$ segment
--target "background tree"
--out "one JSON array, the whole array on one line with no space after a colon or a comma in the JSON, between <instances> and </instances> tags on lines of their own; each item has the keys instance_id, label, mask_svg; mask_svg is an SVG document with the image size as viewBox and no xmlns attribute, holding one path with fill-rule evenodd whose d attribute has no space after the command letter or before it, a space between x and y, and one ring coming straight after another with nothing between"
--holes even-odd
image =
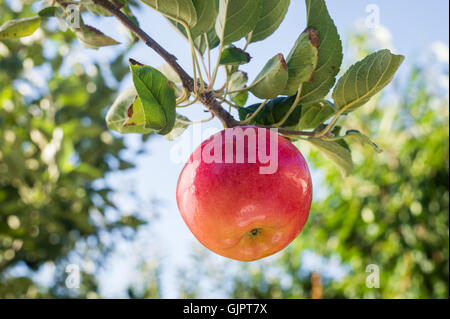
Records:
<instances>
[{"instance_id":1,"label":"background tree","mask_svg":"<svg viewBox=\"0 0 450 319\"><path fill-rule=\"evenodd\" d=\"M90 68L70 61L68 53L78 45L72 31L63 32L51 26L41 29L31 37L23 40L1 40L0 45L0 297L75 296L64 285L66 265L70 260L88 258L95 262L103 262L113 246L104 236L114 236L124 226L137 227L142 222L134 216L122 216L111 199L113 191L100 180L109 173L133 167L132 163L121 158L118 153L125 149L123 138L110 134L105 125L105 108L110 105L120 81L129 68L121 62L123 51L118 53L118 59L103 67L95 62ZM56 265L58 275L51 287L36 287L32 274L42 265L49 262ZM8 2L1 1L0 6L0 24L8 20L29 16L33 14L29 5L24 5L20 12L13 11ZM96 277L87 273L82 276L83 280L81 288L74 294L81 297L97 291ZM115 79L107 84L107 78L103 74L111 71ZM106 212L116 211L116 218L106 218ZM21 276L14 275L14 270L19 267Z\"/></svg>"}]
</instances>

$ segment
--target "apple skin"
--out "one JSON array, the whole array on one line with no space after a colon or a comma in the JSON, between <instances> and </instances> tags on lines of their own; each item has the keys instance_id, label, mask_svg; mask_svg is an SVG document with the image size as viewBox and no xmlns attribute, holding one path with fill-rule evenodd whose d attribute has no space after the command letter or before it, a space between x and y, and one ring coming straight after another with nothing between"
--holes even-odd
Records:
<instances>
[{"instance_id":1,"label":"apple skin","mask_svg":"<svg viewBox=\"0 0 450 319\"><path fill-rule=\"evenodd\" d=\"M298 236L308 219L312 197L312 182L307 164L301 153L291 142L274 132L252 126L243 126L241 132L254 129L258 137L258 132L264 132L268 144L270 139L278 139L278 151L273 153L278 155L278 169L272 174L261 174L259 168L269 164L260 162L258 157L255 163L248 163L248 142L245 143L244 163L207 163L198 157L206 146L212 147L211 143L220 143L225 151L225 130L214 135L200 145L193 153L183 169L178 180L176 197L181 216L195 237L205 246L216 253L229 258L241 261L254 261L273 254L283 249ZM219 134L222 139L214 139Z\"/></svg>"}]
</instances>

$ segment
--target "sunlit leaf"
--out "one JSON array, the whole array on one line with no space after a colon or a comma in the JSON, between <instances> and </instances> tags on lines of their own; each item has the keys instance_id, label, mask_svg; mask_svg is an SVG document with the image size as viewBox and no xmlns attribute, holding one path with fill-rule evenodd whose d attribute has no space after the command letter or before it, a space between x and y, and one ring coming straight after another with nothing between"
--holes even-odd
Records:
<instances>
[{"instance_id":1,"label":"sunlit leaf","mask_svg":"<svg viewBox=\"0 0 450 319\"><path fill-rule=\"evenodd\" d=\"M173 86L165 76L159 71L149 66L142 65L134 60L130 59L130 65L134 84L138 95L142 103L143 109L145 116L145 123L147 128L151 128L157 130L159 134L165 135L170 132L175 122L175 106L176 100Z\"/></svg>"},{"instance_id":2,"label":"sunlit leaf","mask_svg":"<svg viewBox=\"0 0 450 319\"><path fill-rule=\"evenodd\" d=\"M350 149L346 145L342 143L344 141L326 141L319 139L308 139L308 143L309 142L326 156L338 167L341 172L343 176L347 176L351 174L354 168Z\"/></svg>"},{"instance_id":3,"label":"sunlit leaf","mask_svg":"<svg viewBox=\"0 0 450 319\"><path fill-rule=\"evenodd\" d=\"M343 56L342 51L342 44L336 27L332 19L329 14L324 0L306 0L307 14L307 27L318 31L318 35L320 42L317 67L314 73L314 78L312 82L304 83L302 91L302 103L312 103L324 99L334 84L336 76L339 72L341 65Z\"/></svg>"},{"instance_id":4,"label":"sunlit leaf","mask_svg":"<svg viewBox=\"0 0 450 319\"><path fill-rule=\"evenodd\" d=\"M12 20L5 22L0 28L0 39L14 39L28 36L32 34L39 28L41 19L39 16L37 16Z\"/></svg>"},{"instance_id":5,"label":"sunlit leaf","mask_svg":"<svg viewBox=\"0 0 450 319\"><path fill-rule=\"evenodd\" d=\"M145 127L145 115L143 112L142 104L137 95L136 89L133 87L124 91L118 96L106 115L106 123L109 128L120 133L136 133L147 134L152 132L153 130Z\"/></svg>"},{"instance_id":6,"label":"sunlit leaf","mask_svg":"<svg viewBox=\"0 0 450 319\"><path fill-rule=\"evenodd\" d=\"M191 32L193 39L195 39L200 36L204 33L209 31L213 27L216 20L217 14L217 9L215 5L215 1L207 0L192 0L194 6L196 11L197 17L197 23L191 28Z\"/></svg>"},{"instance_id":7,"label":"sunlit leaf","mask_svg":"<svg viewBox=\"0 0 450 319\"><path fill-rule=\"evenodd\" d=\"M252 33L251 42L255 42L260 41L265 39L274 33L278 28L284 19L287 12L290 4L290 0L263 0L262 12L261 13L258 21Z\"/></svg>"},{"instance_id":8,"label":"sunlit leaf","mask_svg":"<svg viewBox=\"0 0 450 319\"><path fill-rule=\"evenodd\" d=\"M405 56L391 54L390 50L381 50L366 57L366 58L350 67L348 71L340 78L333 92L334 103L338 109L345 109L345 112L350 112L354 110L368 102L372 96L381 91L384 87L390 83L395 73L403 61Z\"/></svg>"},{"instance_id":9,"label":"sunlit leaf","mask_svg":"<svg viewBox=\"0 0 450 319\"><path fill-rule=\"evenodd\" d=\"M219 11L215 27L217 35L222 40L223 46L239 40L251 32L255 27L258 21L262 11L262 0L220 0L219 5Z\"/></svg>"},{"instance_id":10,"label":"sunlit leaf","mask_svg":"<svg viewBox=\"0 0 450 319\"><path fill-rule=\"evenodd\" d=\"M360 143L360 144L367 145L371 146L374 151L381 154L382 150L378 147L378 145L372 141L369 137L361 133L360 131L356 130L348 130L343 138L347 140L349 139L347 138L353 139Z\"/></svg>"},{"instance_id":11,"label":"sunlit leaf","mask_svg":"<svg viewBox=\"0 0 450 319\"><path fill-rule=\"evenodd\" d=\"M168 63L162 65L157 68L158 70L159 71L165 75L168 80L176 84L180 84L182 82L179 76L175 71Z\"/></svg>"},{"instance_id":12,"label":"sunlit leaf","mask_svg":"<svg viewBox=\"0 0 450 319\"><path fill-rule=\"evenodd\" d=\"M173 69L169 64L163 64L157 68L161 73L165 75L168 80L173 84L173 86L175 93L176 98L178 98L182 96L184 91L183 87L182 82L179 76Z\"/></svg>"},{"instance_id":13,"label":"sunlit leaf","mask_svg":"<svg viewBox=\"0 0 450 319\"><path fill-rule=\"evenodd\" d=\"M289 75L288 68L286 64L285 60L282 54L278 54L270 59L266 64L262 70L251 85L250 91L256 96L263 99L268 99L276 97L284 92Z\"/></svg>"},{"instance_id":14,"label":"sunlit leaf","mask_svg":"<svg viewBox=\"0 0 450 319\"><path fill-rule=\"evenodd\" d=\"M170 141L174 140L183 134L185 130L189 127L191 121L186 117L182 115L178 114L176 114L176 118L175 123L173 129L167 134L163 136Z\"/></svg>"},{"instance_id":15,"label":"sunlit leaf","mask_svg":"<svg viewBox=\"0 0 450 319\"><path fill-rule=\"evenodd\" d=\"M299 130L303 130L314 129L327 120L334 114L338 111L336 109L329 101L321 101L313 104L305 105L302 106L301 116L296 128Z\"/></svg>"},{"instance_id":16,"label":"sunlit leaf","mask_svg":"<svg viewBox=\"0 0 450 319\"><path fill-rule=\"evenodd\" d=\"M82 24L80 28L74 30L76 36L83 46L87 48L96 49L106 46L110 46L120 44L120 43L102 33L102 32L93 27L88 25Z\"/></svg>"},{"instance_id":17,"label":"sunlit leaf","mask_svg":"<svg viewBox=\"0 0 450 319\"><path fill-rule=\"evenodd\" d=\"M314 81L314 72L317 66L318 58L318 53L319 41L316 30L309 28L299 36L294 46L287 57L287 65L289 72L289 76L284 93L285 95L295 95L301 83Z\"/></svg>"},{"instance_id":18,"label":"sunlit leaf","mask_svg":"<svg viewBox=\"0 0 450 319\"><path fill-rule=\"evenodd\" d=\"M230 76L229 84L228 85L228 89L230 92L244 89L246 86L248 80L248 76L247 73L241 71L237 71ZM243 91L230 94L231 100L240 106L244 106L247 101L248 97L248 92L249 91L245 90Z\"/></svg>"},{"instance_id":19,"label":"sunlit leaf","mask_svg":"<svg viewBox=\"0 0 450 319\"><path fill-rule=\"evenodd\" d=\"M197 24L197 16L195 8L191 0L141 0L141 1L162 14L169 18L186 23L188 26L193 27Z\"/></svg>"}]
</instances>

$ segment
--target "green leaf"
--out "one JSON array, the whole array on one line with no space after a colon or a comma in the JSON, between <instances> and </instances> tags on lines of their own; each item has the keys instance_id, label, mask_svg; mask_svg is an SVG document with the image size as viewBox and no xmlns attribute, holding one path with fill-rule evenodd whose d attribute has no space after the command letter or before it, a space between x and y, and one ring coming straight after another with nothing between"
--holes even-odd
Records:
<instances>
[{"instance_id":1,"label":"green leaf","mask_svg":"<svg viewBox=\"0 0 450 319\"><path fill-rule=\"evenodd\" d=\"M178 114L176 114L176 118L174 126L172 130L167 134L164 137L170 141L174 140L183 134L185 130L189 127L190 124L187 124L191 121L188 118L182 115Z\"/></svg>"},{"instance_id":2,"label":"green leaf","mask_svg":"<svg viewBox=\"0 0 450 319\"><path fill-rule=\"evenodd\" d=\"M145 116L145 123L147 128L151 128L157 130L159 134L165 135L170 132L174 125L175 121L175 114L176 103L175 94L173 86L165 76L159 71L151 67L143 65L134 60L130 59L130 65L134 84L138 95L142 103Z\"/></svg>"},{"instance_id":3,"label":"green leaf","mask_svg":"<svg viewBox=\"0 0 450 319\"><path fill-rule=\"evenodd\" d=\"M100 48L100 47L116 45L120 43L102 33L102 32L93 27L88 25L82 24L80 28L74 30L74 32L81 44L87 48L96 49Z\"/></svg>"},{"instance_id":4,"label":"green leaf","mask_svg":"<svg viewBox=\"0 0 450 319\"><path fill-rule=\"evenodd\" d=\"M327 120L337 111L335 107L328 101L321 101L316 103L307 105L303 105L302 108L301 116L296 128L298 130L303 130L314 129Z\"/></svg>"},{"instance_id":5,"label":"green leaf","mask_svg":"<svg viewBox=\"0 0 450 319\"><path fill-rule=\"evenodd\" d=\"M217 9L214 1L208 0L192 0L194 6L196 11L197 17L197 22L194 27L191 28L191 34L194 40L195 39L200 36L209 31L213 27L216 20L217 14Z\"/></svg>"},{"instance_id":6,"label":"green leaf","mask_svg":"<svg viewBox=\"0 0 450 319\"><path fill-rule=\"evenodd\" d=\"M1 26L0 27L0 39L14 39L28 36L32 34L39 28L41 19L39 16L17 19L8 21Z\"/></svg>"},{"instance_id":7,"label":"green leaf","mask_svg":"<svg viewBox=\"0 0 450 319\"><path fill-rule=\"evenodd\" d=\"M197 14L198 20L196 25L190 29L194 44L195 48L202 54L204 53L208 46L211 50L219 45L220 41L215 31L214 23L216 19L217 15L217 8L216 1L202 0L192 1ZM169 18L169 22L176 28L176 30L188 40L188 35L186 30L184 26L177 22ZM208 22L211 22L207 28ZM205 33L207 38L205 40Z\"/></svg>"},{"instance_id":8,"label":"green leaf","mask_svg":"<svg viewBox=\"0 0 450 319\"><path fill-rule=\"evenodd\" d=\"M246 52L241 49L234 47L235 46L231 46L226 48L222 51L219 64L222 65L239 65L249 63L251 59L250 55Z\"/></svg>"},{"instance_id":9,"label":"green leaf","mask_svg":"<svg viewBox=\"0 0 450 319\"><path fill-rule=\"evenodd\" d=\"M168 80L176 84L178 84L182 83L182 82L179 76L170 65L166 63L158 67L157 69L166 76Z\"/></svg>"},{"instance_id":10,"label":"green leaf","mask_svg":"<svg viewBox=\"0 0 450 319\"><path fill-rule=\"evenodd\" d=\"M274 98L281 94L284 90L289 76L288 67L284 58L282 54L278 54L268 61L262 70L257 76L253 83L250 90L253 94L259 98L263 99L267 99Z\"/></svg>"},{"instance_id":11,"label":"green leaf","mask_svg":"<svg viewBox=\"0 0 450 319\"><path fill-rule=\"evenodd\" d=\"M111 16L112 16L107 10L100 6L96 4L95 4L91 1L92 2L87 2L83 3L83 6L89 11L94 14L95 14L108 17Z\"/></svg>"},{"instance_id":12,"label":"green leaf","mask_svg":"<svg viewBox=\"0 0 450 319\"><path fill-rule=\"evenodd\" d=\"M214 23L216 19L217 15L217 10L216 6L215 1L211 2L208 0L193 0L193 4L195 8L198 19L196 25L190 29L191 34L195 46L203 53L206 48L206 41L204 44L205 48L201 51L199 46L195 45L196 41L199 44L205 41L204 38L204 33L208 33L212 30L214 30ZM169 18L169 22L188 40L189 38L186 30L184 26L174 20L170 19ZM211 35L211 36L215 36L215 30ZM210 40L214 43L214 38ZM217 37L216 35L217 41L219 41Z\"/></svg>"},{"instance_id":13,"label":"green leaf","mask_svg":"<svg viewBox=\"0 0 450 319\"><path fill-rule=\"evenodd\" d=\"M146 117L145 113L141 99L138 96L128 110L128 117L127 121L122 125L125 127L129 127L134 128L137 130L147 130L146 125Z\"/></svg>"},{"instance_id":14,"label":"green leaf","mask_svg":"<svg viewBox=\"0 0 450 319\"><path fill-rule=\"evenodd\" d=\"M290 4L290 0L263 0L262 11L260 15L259 19L253 31L251 41L249 42L257 42L265 39L274 33L278 28L284 19L287 12Z\"/></svg>"},{"instance_id":15,"label":"green leaf","mask_svg":"<svg viewBox=\"0 0 450 319\"><path fill-rule=\"evenodd\" d=\"M368 102L372 96L381 91L386 85L390 83L395 73L403 61L405 56L391 54L390 50L381 50L368 56L364 59L351 66L347 72L340 78L333 92L333 97L335 104L338 109L345 109L345 112L350 112Z\"/></svg>"},{"instance_id":16,"label":"green leaf","mask_svg":"<svg viewBox=\"0 0 450 319\"><path fill-rule=\"evenodd\" d=\"M348 138L352 138L357 139L355 140L361 144L371 146L375 152L380 153L383 151L378 147L378 145L372 141L369 137L361 133L360 131L356 130L348 130L343 138L348 139Z\"/></svg>"},{"instance_id":17,"label":"green leaf","mask_svg":"<svg viewBox=\"0 0 450 319\"><path fill-rule=\"evenodd\" d=\"M173 85L175 97L177 99L183 96L184 90L183 85L174 85L176 84Z\"/></svg>"},{"instance_id":18,"label":"green leaf","mask_svg":"<svg viewBox=\"0 0 450 319\"><path fill-rule=\"evenodd\" d=\"M137 95L136 89L132 87L120 93L108 111L106 117L106 123L108 128L121 133L136 133L147 134L152 132L153 130L145 127L145 116L143 119L139 119L137 114L143 113L142 103L141 102ZM134 116L133 122L129 119ZM130 123L134 123L136 125L130 125Z\"/></svg>"},{"instance_id":19,"label":"green leaf","mask_svg":"<svg viewBox=\"0 0 450 319\"><path fill-rule=\"evenodd\" d=\"M248 76L247 73L241 71L237 71L230 76L230 79L228 85L228 90L231 91L241 90L245 88L248 80ZM240 106L244 106L247 101L248 97L248 92L247 90L239 92L230 94L231 100Z\"/></svg>"},{"instance_id":20,"label":"green leaf","mask_svg":"<svg viewBox=\"0 0 450 319\"><path fill-rule=\"evenodd\" d=\"M347 176L351 174L354 168L350 149L348 147L343 141L326 141L319 139L308 139L309 142L320 151L327 157L338 167L341 172L343 176Z\"/></svg>"},{"instance_id":21,"label":"green leaf","mask_svg":"<svg viewBox=\"0 0 450 319\"><path fill-rule=\"evenodd\" d=\"M301 33L294 46L290 52L287 59L287 64L289 72L289 77L283 94L289 95L295 95L301 83L313 81L314 70L316 69L318 61L318 54L319 40L317 31L310 28Z\"/></svg>"},{"instance_id":22,"label":"green leaf","mask_svg":"<svg viewBox=\"0 0 450 319\"><path fill-rule=\"evenodd\" d=\"M42 18L54 17L61 13L62 13L62 9L58 7L52 6L50 6L43 9L38 12L38 15Z\"/></svg>"},{"instance_id":23,"label":"green leaf","mask_svg":"<svg viewBox=\"0 0 450 319\"><path fill-rule=\"evenodd\" d=\"M289 110L295 100L295 95L290 97L278 97L267 102L263 108L258 114L250 123L254 125L272 125L280 121L285 115ZM282 127L295 127L299 120L301 112L301 105L298 105L283 125ZM262 103L257 103L244 108L240 107L238 111L240 120L245 120L255 112Z\"/></svg>"},{"instance_id":24,"label":"green leaf","mask_svg":"<svg viewBox=\"0 0 450 319\"><path fill-rule=\"evenodd\" d=\"M215 26L216 32L223 45L226 45L239 40L250 33L255 27L258 21L262 11L262 0L220 0L219 5L219 11Z\"/></svg>"},{"instance_id":25,"label":"green leaf","mask_svg":"<svg viewBox=\"0 0 450 319\"><path fill-rule=\"evenodd\" d=\"M335 25L329 14L324 0L306 0L307 14L307 27L318 31L320 42L317 67L314 73L314 78L313 82L304 84L302 91L302 103L312 103L323 99L334 85L336 76L339 72L343 58L342 51L342 44Z\"/></svg>"},{"instance_id":26,"label":"green leaf","mask_svg":"<svg viewBox=\"0 0 450 319\"><path fill-rule=\"evenodd\" d=\"M241 92L232 94L231 96L231 100L237 104L239 106L244 106L246 103L248 99L248 91L243 91Z\"/></svg>"},{"instance_id":27,"label":"green leaf","mask_svg":"<svg viewBox=\"0 0 450 319\"><path fill-rule=\"evenodd\" d=\"M197 22L197 14L194 6L192 0L141 0L141 1L162 14L169 18L186 23L190 27L194 27Z\"/></svg>"},{"instance_id":28,"label":"green leaf","mask_svg":"<svg viewBox=\"0 0 450 319\"><path fill-rule=\"evenodd\" d=\"M175 93L175 97L178 98L182 96L184 91L183 88L182 82L179 76L173 69L169 64L163 64L157 68L161 73L165 75L168 80L173 84L173 86Z\"/></svg>"}]
</instances>

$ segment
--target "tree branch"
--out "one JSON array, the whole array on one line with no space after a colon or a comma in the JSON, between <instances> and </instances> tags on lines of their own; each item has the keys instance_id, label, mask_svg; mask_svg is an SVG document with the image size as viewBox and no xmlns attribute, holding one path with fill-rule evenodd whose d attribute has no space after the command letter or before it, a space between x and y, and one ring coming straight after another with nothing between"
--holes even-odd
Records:
<instances>
[{"instance_id":1,"label":"tree branch","mask_svg":"<svg viewBox=\"0 0 450 319\"><path fill-rule=\"evenodd\" d=\"M93 0L94 3L104 8L115 17L127 28L131 31L139 38L148 46L152 49L166 61L175 71L180 77L182 81L184 87L192 93L194 86L193 79L189 75L177 62L177 58L168 52L144 31L138 26L130 19L119 9L108 0Z\"/></svg>"},{"instance_id":2,"label":"tree branch","mask_svg":"<svg viewBox=\"0 0 450 319\"><path fill-rule=\"evenodd\" d=\"M164 59L174 70L179 76L185 89L190 92L194 92L194 81L190 75L177 63L177 58L168 52L144 31L125 15L124 13L108 0L93 0L94 3L104 8L115 17L128 29L132 32L148 46ZM221 120L222 124L226 127L231 127L238 126L239 122L235 120L231 114L224 109L211 92L204 92L199 95L199 101L215 116Z\"/></svg>"},{"instance_id":3,"label":"tree branch","mask_svg":"<svg viewBox=\"0 0 450 319\"><path fill-rule=\"evenodd\" d=\"M115 17L128 29L132 32L148 46L164 59L174 70L179 76L185 89L190 92L194 92L194 79L177 63L177 58L166 50L144 31L124 14L120 9L108 0L93 0L94 3L104 8ZM213 115L219 119L226 128L236 127L244 124L238 121L227 111L223 108L221 104L210 90L209 92L202 92L198 95L198 99L209 111ZM290 136L305 136L314 137L316 133L291 130L281 128L277 128L279 133ZM260 125L261 127L270 128L270 127Z\"/></svg>"}]
</instances>

